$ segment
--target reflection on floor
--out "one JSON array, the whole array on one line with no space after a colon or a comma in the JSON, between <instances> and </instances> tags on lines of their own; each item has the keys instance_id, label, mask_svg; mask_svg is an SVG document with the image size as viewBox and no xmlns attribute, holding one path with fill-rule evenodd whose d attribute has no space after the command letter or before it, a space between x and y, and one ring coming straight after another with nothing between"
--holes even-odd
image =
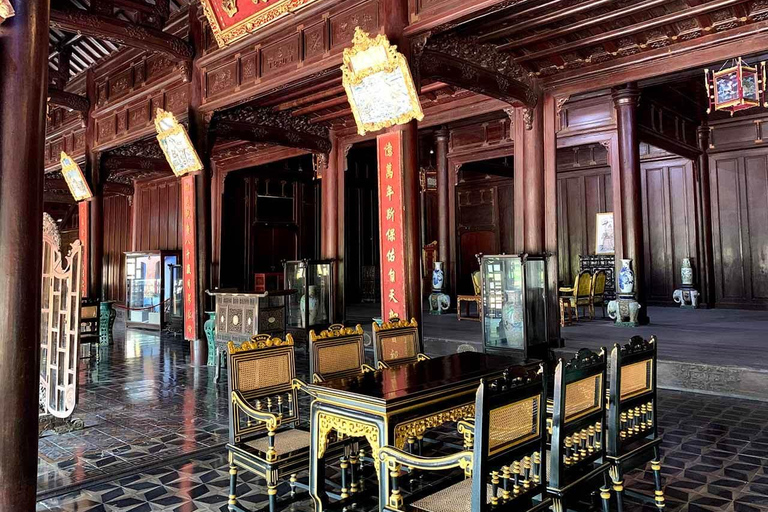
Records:
<instances>
[{"instance_id":1,"label":"reflection on floor","mask_svg":"<svg viewBox=\"0 0 768 512\"><path fill-rule=\"evenodd\" d=\"M668 510L672 512L768 512L768 405L760 402L740 401L690 393L662 391L660 395L659 423L663 436L663 471ZM100 510L139 511L168 510L181 511L225 511L228 491L226 456L223 450L214 454L192 457L186 461L143 471L116 481L95 486L57 498L38 503L37 511L91 512ZM267 498L264 482L242 472L238 494L252 511L265 507ZM648 468L627 473L627 488L652 494L651 473ZM305 495L285 504L287 510L310 512L314 507ZM628 512L650 512L658 509L649 505L630 505L624 508ZM375 487L373 471L369 468L367 486ZM446 443L450 430L445 427L443 436L435 436ZM356 509L363 512L371 509L370 504ZM438 448L438 452L447 452L444 444ZM288 492L284 484L279 492Z\"/></svg>"},{"instance_id":2,"label":"reflection on floor","mask_svg":"<svg viewBox=\"0 0 768 512\"><path fill-rule=\"evenodd\" d=\"M136 468L192 453L206 448L223 446L227 435L227 404L222 394L223 387L213 386L213 372L206 368L194 369L189 366L189 347L181 339L141 330L116 330L114 345L99 348L98 357L80 361L78 406L74 415L83 419L87 428L83 430L60 435L47 431L39 441L38 495L49 495L59 489L128 472L135 472Z\"/></svg>"},{"instance_id":3,"label":"reflection on floor","mask_svg":"<svg viewBox=\"0 0 768 512\"><path fill-rule=\"evenodd\" d=\"M755 358L755 354L763 354L768 348L768 311L757 311L726 309L712 309L686 310L676 307L649 307L650 325L634 328L616 327L610 319L602 319L599 309L594 321L582 321L562 328L562 334L567 348L577 349L583 347L595 349L615 343L624 343L633 335L641 335L647 338L655 334L660 341L659 348L659 359L666 361L678 361L719 366L735 366L768 370L768 357ZM460 345L478 350L482 349L482 332L480 322L458 321L455 314L429 315L425 307L423 326L426 349L445 354L455 352ZM346 309L349 322L360 323L369 330L372 317L381 315L378 305L352 305Z\"/></svg>"}]
</instances>

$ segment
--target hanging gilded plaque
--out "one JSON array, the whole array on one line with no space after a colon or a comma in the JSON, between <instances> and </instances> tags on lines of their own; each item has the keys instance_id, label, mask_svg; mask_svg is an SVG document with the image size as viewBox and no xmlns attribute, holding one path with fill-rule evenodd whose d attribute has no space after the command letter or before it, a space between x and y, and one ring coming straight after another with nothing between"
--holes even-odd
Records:
<instances>
[{"instance_id":1,"label":"hanging gilded plaque","mask_svg":"<svg viewBox=\"0 0 768 512\"><path fill-rule=\"evenodd\" d=\"M10 4L9 0L0 0L0 25L7 19L14 16L15 12L12 5Z\"/></svg>"},{"instance_id":2,"label":"hanging gilded plaque","mask_svg":"<svg viewBox=\"0 0 768 512\"><path fill-rule=\"evenodd\" d=\"M406 58L381 34L373 38L357 26L353 40L353 47L344 49L342 71L343 83L360 135L396 125L406 123L414 119L423 120L423 113Z\"/></svg>"},{"instance_id":3,"label":"hanging gilded plaque","mask_svg":"<svg viewBox=\"0 0 768 512\"><path fill-rule=\"evenodd\" d=\"M203 166L195 149L185 129L176 119L171 113L158 108L156 112L155 120L155 124L158 135L157 138L169 164L176 176L182 176L190 172L202 170Z\"/></svg>"},{"instance_id":4,"label":"hanging gilded plaque","mask_svg":"<svg viewBox=\"0 0 768 512\"><path fill-rule=\"evenodd\" d=\"M78 202L86 199L90 199L93 195L88 185L84 175L79 165L68 155L62 151L61 156L62 174L75 201Z\"/></svg>"},{"instance_id":5,"label":"hanging gilded plaque","mask_svg":"<svg viewBox=\"0 0 768 512\"><path fill-rule=\"evenodd\" d=\"M266 25L300 9L317 0L201 0L204 12L219 47L223 47L256 31Z\"/></svg>"}]
</instances>

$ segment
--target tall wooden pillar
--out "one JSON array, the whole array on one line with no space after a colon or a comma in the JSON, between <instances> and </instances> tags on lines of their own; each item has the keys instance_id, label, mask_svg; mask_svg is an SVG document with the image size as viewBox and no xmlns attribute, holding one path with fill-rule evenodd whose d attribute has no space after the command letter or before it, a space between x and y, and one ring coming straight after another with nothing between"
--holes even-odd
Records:
<instances>
[{"instance_id":1,"label":"tall wooden pillar","mask_svg":"<svg viewBox=\"0 0 768 512\"><path fill-rule=\"evenodd\" d=\"M339 188L338 184L339 172L339 158L338 141L334 136L332 139L332 148L327 159L327 164L322 176L321 197L321 254L324 259L336 259L339 233L338 212L338 206Z\"/></svg>"},{"instance_id":2,"label":"tall wooden pillar","mask_svg":"<svg viewBox=\"0 0 768 512\"><path fill-rule=\"evenodd\" d=\"M93 197L89 202L90 216L90 273L90 285L89 298L100 300L105 298L103 294L103 234L104 230L103 217L103 186L99 174L99 164L100 158L95 154L88 154L88 168L92 186Z\"/></svg>"},{"instance_id":3,"label":"tall wooden pillar","mask_svg":"<svg viewBox=\"0 0 768 512\"><path fill-rule=\"evenodd\" d=\"M698 204L700 209L699 216L700 220L699 225L700 255L701 261L697 262L699 269L699 286L704 299L700 301L710 307L714 306L715 301L713 252L711 210L709 159L708 155L710 131L709 127L705 124L697 129L698 146L701 152L697 161L698 167L699 186L698 190L699 198Z\"/></svg>"},{"instance_id":4,"label":"tall wooden pillar","mask_svg":"<svg viewBox=\"0 0 768 512\"><path fill-rule=\"evenodd\" d=\"M543 254L545 246L545 228L544 130L542 100L533 108L521 107L515 108L513 123L514 153L514 171L515 247L517 252L535 254Z\"/></svg>"},{"instance_id":5,"label":"tall wooden pillar","mask_svg":"<svg viewBox=\"0 0 768 512\"><path fill-rule=\"evenodd\" d=\"M635 277L635 297L642 306L639 317L640 323L648 323L647 308L643 286L645 282L643 229L642 224L642 196L637 119L637 112L640 95L640 91L635 83L631 83L623 88L614 89L612 95L617 116L618 147L621 200L621 210L623 258L632 260ZM621 262L617 262L617 276Z\"/></svg>"},{"instance_id":6,"label":"tall wooden pillar","mask_svg":"<svg viewBox=\"0 0 768 512\"><path fill-rule=\"evenodd\" d=\"M0 25L0 145L0 300L3 310L0 320L0 380L2 387L0 404L0 511L26 511L35 510L38 454L37 449L41 295L44 130L46 109L49 12L50 0L26 0L13 3L17 14Z\"/></svg>"},{"instance_id":7,"label":"tall wooden pillar","mask_svg":"<svg viewBox=\"0 0 768 512\"><path fill-rule=\"evenodd\" d=\"M447 278L452 275L450 240L450 228L449 207L450 188L448 170L448 158L449 132L445 127L436 132L435 136L438 200L438 259L444 263L444 276ZM452 290L451 283L447 283L446 290Z\"/></svg>"},{"instance_id":8,"label":"tall wooden pillar","mask_svg":"<svg viewBox=\"0 0 768 512\"><path fill-rule=\"evenodd\" d=\"M547 267L547 283L549 302L547 311L549 340L552 346L561 346L560 339L561 335L559 318L558 293L559 274L558 255L557 208L557 135L558 128L557 115L557 99L549 94L544 97L542 108L543 128L544 190L544 245L545 251L549 256Z\"/></svg>"}]
</instances>

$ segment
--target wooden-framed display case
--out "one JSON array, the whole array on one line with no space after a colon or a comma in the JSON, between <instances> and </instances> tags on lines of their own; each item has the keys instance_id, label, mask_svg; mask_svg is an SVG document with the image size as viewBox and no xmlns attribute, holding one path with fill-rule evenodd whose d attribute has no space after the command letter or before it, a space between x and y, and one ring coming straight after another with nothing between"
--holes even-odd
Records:
<instances>
[{"instance_id":1,"label":"wooden-framed display case","mask_svg":"<svg viewBox=\"0 0 768 512\"><path fill-rule=\"evenodd\" d=\"M126 327L134 327L161 330L167 322L166 302L174 302L174 297L178 298L178 293L173 293L181 288L181 274L173 270L175 266L181 264L181 253L177 251L144 251L142 252L125 252L126 300L127 313L126 320Z\"/></svg>"},{"instance_id":2,"label":"wooden-framed display case","mask_svg":"<svg viewBox=\"0 0 768 512\"><path fill-rule=\"evenodd\" d=\"M293 289L298 291L287 299L287 318L286 329L297 340L308 340L308 334L311 329L318 332L333 323L334 315L335 292L334 287L334 260L314 260L304 259L284 262L284 283L287 289Z\"/></svg>"},{"instance_id":3,"label":"wooden-framed display case","mask_svg":"<svg viewBox=\"0 0 768 512\"><path fill-rule=\"evenodd\" d=\"M521 254L519 255L480 255L482 295L482 315L481 319L485 352L527 358L546 358L549 345L547 322L547 256Z\"/></svg>"}]
</instances>

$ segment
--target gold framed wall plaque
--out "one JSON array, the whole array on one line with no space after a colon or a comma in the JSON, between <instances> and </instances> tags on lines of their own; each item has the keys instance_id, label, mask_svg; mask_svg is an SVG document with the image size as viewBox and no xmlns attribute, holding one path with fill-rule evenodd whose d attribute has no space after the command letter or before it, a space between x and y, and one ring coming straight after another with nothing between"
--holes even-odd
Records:
<instances>
[{"instance_id":1,"label":"gold framed wall plaque","mask_svg":"<svg viewBox=\"0 0 768 512\"><path fill-rule=\"evenodd\" d=\"M0 25L9 18L14 16L15 12L12 5L10 4L9 0L0 0Z\"/></svg>"},{"instance_id":2,"label":"gold framed wall plaque","mask_svg":"<svg viewBox=\"0 0 768 512\"><path fill-rule=\"evenodd\" d=\"M360 135L411 121L412 119L423 120L423 113L406 58L381 34L372 38L358 26L355 31L352 48L344 48L342 71L343 83L355 120Z\"/></svg>"},{"instance_id":3,"label":"gold framed wall plaque","mask_svg":"<svg viewBox=\"0 0 768 512\"><path fill-rule=\"evenodd\" d=\"M61 172L75 201L77 202L94 197L91 190L80 167L74 159L62 151L60 158L62 168Z\"/></svg>"},{"instance_id":4,"label":"gold framed wall plaque","mask_svg":"<svg viewBox=\"0 0 768 512\"><path fill-rule=\"evenodd\" d=\"M158 141L174 174L179 177L192 172L204 169L202 163L184 127L178 122L173 114L158 108L156 112L155 123Z\"/></svg>"},{"instance_id":5,"label":"gold framed wall plaque","mask_svg":"<svg viewBox=\"0 0 768 512\"><path fill-rule=\"evenodd\" d=\"M614 221L614 217L613 212L596 213L595 232L595 254L614 254L615 250Z\"/></svg>"}]
</instances>

